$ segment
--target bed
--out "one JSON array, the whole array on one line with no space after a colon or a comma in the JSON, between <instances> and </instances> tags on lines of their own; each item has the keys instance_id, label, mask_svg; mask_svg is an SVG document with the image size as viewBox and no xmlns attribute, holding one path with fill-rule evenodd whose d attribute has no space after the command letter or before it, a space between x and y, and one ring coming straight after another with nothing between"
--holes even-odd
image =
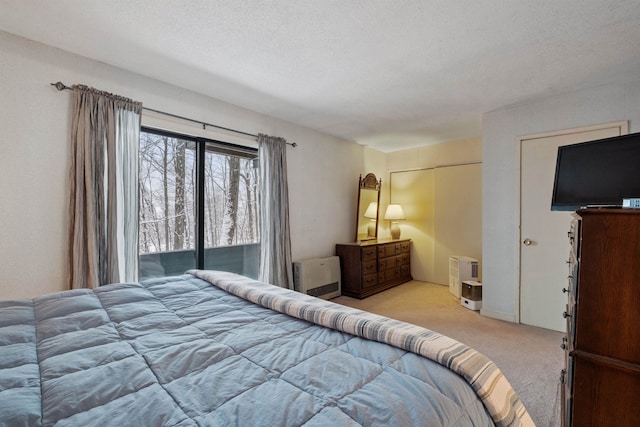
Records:
<instances>
[{"instance_id":1,"label":"bed","mask_svg":"<svg viewBox=\"0 0 640 427\"><path fill-rule=\"evenodd\" d=\"M0 425L15 426L195 426L329 426L530 426L535 424L498 368L483 355L450 338L416 326L350 308L226 272L194 270L180 276L103 286L94 290L72 290L35 298L0 302Z\"/></svg>"}]
</instances>

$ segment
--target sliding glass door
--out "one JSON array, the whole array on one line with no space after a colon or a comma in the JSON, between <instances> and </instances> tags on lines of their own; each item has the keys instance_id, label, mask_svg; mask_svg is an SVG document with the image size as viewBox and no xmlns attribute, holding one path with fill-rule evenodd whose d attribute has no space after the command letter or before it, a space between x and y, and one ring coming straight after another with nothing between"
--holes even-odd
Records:
<instances>
[{"instance_id":1,"label":"sliding glass door","mask_svg":"<svg viewBox=\"0 0 640 427\"><path fill-rule=\"evenodd\" d=\"M144 128L141 133L140 144L140 229L139 233L140 279L181 274L192 268L214 269L234 272L252 277L257 277L259 256L259 230L257 207L257 150L226 144L220 142Z\"/></svg>"}]
</instances>

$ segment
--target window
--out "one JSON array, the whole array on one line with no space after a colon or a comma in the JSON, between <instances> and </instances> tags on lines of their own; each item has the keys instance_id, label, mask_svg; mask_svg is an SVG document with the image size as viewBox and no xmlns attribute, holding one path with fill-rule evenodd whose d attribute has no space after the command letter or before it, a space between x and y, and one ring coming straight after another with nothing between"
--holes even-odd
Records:
<instances>
[{"instance_id":1,"label":"window","mask_svg":"<svg viewBox=\"0 0 640 427\"><path fill-rule=\"evenodd\" d=\"M140 136L139 199L140 207L139 226L140 279L180 274L191 268L215 269L234 272L256 278L258 273L259 241L257 174L257 150L200 138L143 128Z\"/></svg>"}]
</instances>

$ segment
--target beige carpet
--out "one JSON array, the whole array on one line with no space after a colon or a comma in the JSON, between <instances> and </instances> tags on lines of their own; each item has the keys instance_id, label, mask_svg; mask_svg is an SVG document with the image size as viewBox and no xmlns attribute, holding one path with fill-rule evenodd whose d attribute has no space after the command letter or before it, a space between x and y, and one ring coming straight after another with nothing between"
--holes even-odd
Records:
<instances>
[{"instance_id":1,"label":"beige carpet","mask_svg":"<svg viewBox=\"0 0 640 427\"><path fill-rule=\"evenodd\" d=\"M424 327L448 336L474 348L492 359L505 375L519 396L538 427L555 427L560 425L559 378L564 365L564 355L560 345L564 334L560 332L483 317L477 311L473 311L461 306L458 300L449 292L448 287L416 281L412 281L386 291L361 300L344 296L333 299L333 302L364 310Z\"/></svg>"}]
</instances>

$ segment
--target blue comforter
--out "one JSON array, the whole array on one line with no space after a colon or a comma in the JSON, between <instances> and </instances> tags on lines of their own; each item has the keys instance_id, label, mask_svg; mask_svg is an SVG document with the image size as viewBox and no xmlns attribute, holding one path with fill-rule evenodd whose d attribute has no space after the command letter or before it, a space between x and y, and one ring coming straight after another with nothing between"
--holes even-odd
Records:
<instances>
[{"instance_id":1,"label":"blue comforter","mask_svg":"<svg viewBox=\"0 0 640 427\"><path fill-rule=\"evenodd\" d=\"M319 325L272 310L229 293L192 274L131 284L107 285L94 290L73 290L27 300L0 301L0 426L58 426L254 426L359 426L487 426L495 424L485 406L465 379L440 364L412 352Z\"/></svg>"}]
</instances>

